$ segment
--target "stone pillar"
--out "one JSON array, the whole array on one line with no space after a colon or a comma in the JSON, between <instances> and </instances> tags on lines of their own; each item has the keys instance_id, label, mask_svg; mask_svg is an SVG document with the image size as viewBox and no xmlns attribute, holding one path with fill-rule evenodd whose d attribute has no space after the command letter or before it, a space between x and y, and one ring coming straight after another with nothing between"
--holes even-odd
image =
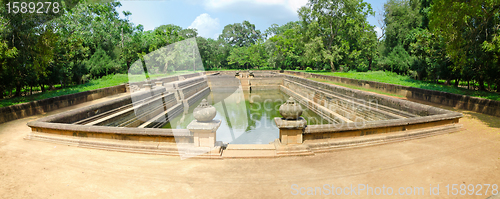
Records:
<instances>
[{"instance_id":1,"label":"stone pillar","mask_svg":"<svg viewBox=\"0 0 500 199\"><path fill-rule=\"evenodd\" d=\"M298 119L294 120L287 120L283 118L275 117L277 118L274 118L276 124L279 129L279 138L282 144L288 145L289 144L301 144L303 141L303 133L305 129L307 122L304 118L300 117Z\"/></svg>"},{"instance_id":2,"label":"stone pillar","mask_svg":"<svg viewBox=\"0 0 500 199\"><path fill-rule=\"evenodd\" d=\"M303 118L299 116L302 114L302 109L300 105L291 97L284 103L280 106L279 111L283 117L281 118L278 117L274 118L276 124L280 131L279 140L280 138L281 143L286 145L291 144L301 144L303 141L303 133L307 125L307 121Z\"/></svg>"},{"instance_id":3,"label":"stone pillar","mask_svg":"<svg viewBox=\"0 0 500 199\"><path fill-rule=\"evenodd\" d=\"M125 84L126 92L129 93L131 92L130 84L128 83Z\"/></svg>"},{"instance_id":4,"label":"stone pillar","mask_svg":"<svg viewBox=\"0 0 500 199\"><path fill-rule=\"evenodd\" d=\"M194 147L215 147L216 139L216 132L222 122L219 120L212 120L216 115L216 110L213 106L209 105L205 98L201 103L194 109L193 114L196 120L192 121L187 127L193 134Z\"/></svg>"},{"instance_id":5,"label":"stone pillar","mask_svg":"<svg viewBox=\"0 0 500 199\"><path fill-rule=\"evenodd\" d=\"M213 120L209 122L200 122L196 120L193 120L187 127L193 134L193 139L195 148L196 147L215 147L216 139L216 132L222 122L219 120Z\"/></svg>"},{"instance_id":6,"label":"stone pillar","mask_svg":"<svg viewBox=\"0 0 500 199\"><path fill-rule=\"evenodd\" d=\"M143 84L144 89L147 91L151 90L152 89L152 85L150 84Z\"/></svg>"}]
</instances>

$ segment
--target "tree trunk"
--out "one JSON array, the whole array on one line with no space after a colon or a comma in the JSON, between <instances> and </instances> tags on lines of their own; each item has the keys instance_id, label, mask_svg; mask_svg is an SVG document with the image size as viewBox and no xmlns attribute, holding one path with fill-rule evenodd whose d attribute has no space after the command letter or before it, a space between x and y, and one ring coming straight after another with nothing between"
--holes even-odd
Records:
<instances>
[{"instance_id":1,"label":"tree trunk","mask_svg":"<svg viewBox=\"0 0 500 199\"><path fill-rule=\"evenodd\" d=\"M42 84L40 84L40 87L43 94L45 91L46 91L44 85Z\"/></svg>"},{"instance_id":2,"label":"tree trunk","mask_svg":"<svg viewBox=\"0 0 500 199\"><path fill-rule=\"evenodd\" d=\"M459 79L456 79L455 82L455 87L458 87L459 85Z\"/></svg>"},{"instance_id":3,"label":"tree trunk","mask_svg":"<svg viewBox=\"0 0 500 199\"><path fill-rule=\"evenodd\" d=\"M372 59L369 59L369 66L368 71L372 71Z\"/></svg>"},{"instance_id":4,"label":"tree trunk","mask_svg":"<svg viewBox=\"0 0 500 199\"><path fill-rule=\"evenodd\" d=\"M21 85L20 84L16 84L16 88L15 97L17 97L21 96Z\"/></svg>"},{"instance_id":5,"label":"tree trunk","mask_svg":"<svg viewBox=\"0 0 500 199\"><path fill-rule=\"evenodd\" d=\"M3 99L4 97L4 88L0 87L0 99Z\"/></svg>"},{"instance_id":6,"label":"tree trunk","mask_svg":"<svg viewBox=\"0 0 500 199\"><path fill-rule=\"evenodd\" d=\"M331 70L331 72L334 72L335 70L334 65L332 60L330 60Z\"/></svg>"},{"instance_id":7,"label":"tree trunk","mask_svg":"<svg viewBox=\"0 0 500 199\"><path fill-rule=\"evenodd\" d=\"M484 80L483 79L479 79L478 84L479 82L479 90L483 91L487 90L485 89Z\"/></svg>"}]
</instances>

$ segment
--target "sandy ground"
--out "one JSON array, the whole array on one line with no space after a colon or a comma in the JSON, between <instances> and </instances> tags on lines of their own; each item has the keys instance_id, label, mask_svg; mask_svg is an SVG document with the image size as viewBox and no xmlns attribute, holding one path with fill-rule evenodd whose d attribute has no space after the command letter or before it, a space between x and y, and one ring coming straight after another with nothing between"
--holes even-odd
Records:
<instances>
[{"instance_id":1,"label":"sandy ground","mask_svg":"<svg viewBox=\"0 0 500 199\"><path fill-rule=\"evenodd\" d=\"M438 198L457 198L447 192L446 185L461 184L477 186L473 194L483 194L472 198L484 198L491 195L492 187L485 196L486 185L478 192L479 184L500 184L500 118L461 110L465 117L459 121L465 128L460 132L404 142L321 154L311 157L292 157L272 159L181 160L177 157L124 153L82 148L35 141L29 141L22 139L31 130L26 126L27 122L44 116L111 99L111 97L51 112L45 115L35 116L0 124L0 198L199 198L228 198L297 197L303 194L313 194L312 190L316 186L316 197L325 197L332 185L336 187L365 186L385 188L386 195L369 194L370 198L402 198L398 193L400 186L407 190L422 187L424 192L412 198L430 198L430 187L440 186ZM350 197L367 198L367 192L356 189ZM393 195L388 195L389 187L393 188ZM458 198L471 198L470 196L461 196ZM344 189L344 194L350 190Z\"/></svg>"}]
</instances>

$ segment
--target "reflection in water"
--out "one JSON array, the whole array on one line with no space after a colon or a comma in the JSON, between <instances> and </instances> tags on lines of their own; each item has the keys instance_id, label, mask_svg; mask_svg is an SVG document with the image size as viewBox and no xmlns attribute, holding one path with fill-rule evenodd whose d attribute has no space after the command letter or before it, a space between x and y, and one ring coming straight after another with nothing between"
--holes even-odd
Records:
<instances>
[{"instance_id":1,"label":"reflection in water","mask_svg":"<svg viewBox=\"0 0 500 199\"><path fill-rule=\"evenodd\" d=\"M254 91L250 92L239 89L233 93L229 93L221 91L213 91L206 97L209 103L213 105L217 111L215 119L223 121L217 132L217 141L221 141L234 144L266 144L272 142L279 137L279 131L274 121L274 117L281 117L278 110L280 105L284 103L289 96L277 90ZM195 119L192 115L193 110L202 101L200 100L189 108L188 112L180 115L172 119L163 128L185 129L190 122ZM308 125L321 124L328 124L328 121L322 118L312 111L303 106L304 110L302 116L307 120Z\"/></svg>"}]
</instances>

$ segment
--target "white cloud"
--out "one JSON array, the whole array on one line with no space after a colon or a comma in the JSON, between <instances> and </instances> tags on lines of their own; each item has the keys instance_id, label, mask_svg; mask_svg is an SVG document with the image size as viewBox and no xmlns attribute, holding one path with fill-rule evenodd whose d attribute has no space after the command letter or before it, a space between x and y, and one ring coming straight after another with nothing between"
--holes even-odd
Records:
<instances>
[{"instance_id":1,"label":"white cloud","mask_svg":"<svg viewBox=\"0 0 500 199\"><path fill-rule=\"evenodd\" d=\"M298 9L306 4L309 0L205 0L204 3L205 7L210 10L226 10L237 6L252 5L244 8L255 8L270 7L268 6L275 7L281 7L294 14L296 14Z\"/></svg>"},{"instance_id":2,"label":"white cloud","mask_svg":"<svg viewBox=\"0 0 500 199\"><path fill-rule=\"evenodd\" d=\"M306 5L308 1L309 0L288 0L288 4L287 4L289 8L290 9L295 12L297 12L297 10L301 7Z\"/></svg>"},{"instance_id":3,"label":"white cloud","mask_svg":"<svg viewBox=\"0 0 500 199\"><path fill-rule=\"evenodd\" d=\"M212 36L218 32L220 28L219 19L217 18L212 18L209 14L205 13L203 13L195 18L195 19L188 28L196 28L198 32L198 35L203 37L208 38Z\"/></svg>"},{"instance_id":4,"label":"white cloud","mask_svg":"<svg viewBox=\"0 0 500 199\"><path fill-rule=\"evenodd\" d=\"M203 5L204 8L211 13L222 13L240 17L253 23L260 20L260 24L266 24L270 25L274 23L279 24L284 24L288 22L298 20L297 10L306 4L308 0L203 0L205 1L197 0L190 0L193 1L197 1L197 3Z\"/></svg>"},{"instance_id":5,"label":"white cloud","mask_svg":"<svg viewBox=\"0 0 500 199\"><path fill-rule=\"evenodd\" d=\"M375 25L374 29L376 32L377 38L380 38L382 35L382 29L380 27L376 26Z\"/></svg>"}]
</instances>

